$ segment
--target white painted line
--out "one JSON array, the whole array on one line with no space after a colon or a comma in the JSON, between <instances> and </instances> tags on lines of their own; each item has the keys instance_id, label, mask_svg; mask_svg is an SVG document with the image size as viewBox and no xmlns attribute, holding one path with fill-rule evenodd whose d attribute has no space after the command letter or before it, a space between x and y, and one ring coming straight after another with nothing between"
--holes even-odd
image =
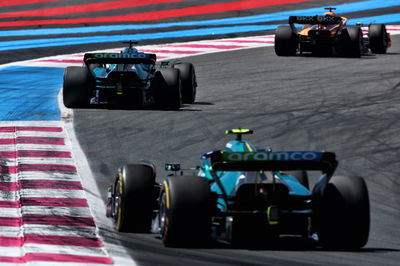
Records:
<instances>
[{"instance_id":1,"label":"white painted line","mask_svg":"<svg viewBox=\"0 0 400 266\"><path fill-rule=\"evenodd\" d=\"M24 226L24 232L27 234L39 234L50 235L71 236L92 237L96 234L96 230L98 230L94 227L87 227L67 226L63 226L59 225L55 226L49 225L27 224L25 225Z\"/></svg>"},{"instance_id":2,"label":"white painted line","mask_svg":"<svg viewBox=\"0 0 400 266\"><path fill-rule=\"evenodd\" d=\"M13 218L17 217L21 217L21 214L19 209L15 208L0 208L0 217L13 217ZM2 233L0 230L0 235L2 235Z\"/></svg>"},{"instance_id":3,"label":"white painted line","mask_svg":"<svg viewBox=\"0 0 400 266\"><path fill-rule=\"evenodd\" d=\"M47 172L49 173L43 172L33 172L27 171L19 174L19 179L22 180L54 180L75 181L81 181L80 177L75 173L67 173Z\"/></svg>"},{"instance_id":4,"label":"white painted line","mask_svg":"<svg viewBox=\"0 0 400 266\"><path fill-rule=\"evenodd\" d=\"M23 232L22 228L18 227L10 226L0 226L0 236L17 237L23 236Z\"/></svg>"},{"instance_id":5,"label":"white painted line","mask_svg":"<svg viewBox=\"0 0 400 266\"><path fill-rule=\"evenodd\" d=\"M46 157L44 158L22 157L18 159L18 163L23 164L44 164L42 163L51 164L57 164L68 165L72 165L74 164L74 160L71 158L56 158Z\"/></svg>"},{"instance_id":6,"label":"white painted line","mask_svg":"<svg viewBox=\"0 0 400 266\"><path fill-rule=\"evenodd\" d=\"M18 257L23 255L23 251L14 247L0 247L0 252L1 256L8 257ZM7 264L10 265L19 265L17 264ZM6 264L2 263L1 263L2 266Z\"/></svg>"},{"instance_id":7,"label":"white painted line","mask_svg":"<svg viewBox=\"0 0 400 266\"><path fill-rule=\"evenodd\" d=\"M75 207L58 207L36 206L30 206L24 207L24 205L21 209L23 215L28 215L32 214L45 215L67 216L80 217L92 217L90 212L88 208L86 207L79 208Z\"/></svg>"},{"instance_id":8,"label":"white painted line","mask_svg":"<svg viewBox=\"0 0 400 266\"><path fill-rule=\"evenodd\" d=\"M77 246L73 246L65 245L66 246L57 245L35 244L37 243L33 244L28 244L24 245L24 249L25 253L49 253L62 254L81 255L96 254L99 256L104 256L106 255L102 252L102 248L96 248Z\"/></svg>"},{"instance_id":9,"label":"white painted line","mask_svg":"<svg viewBox=\"0 0 400 266\"><path fill-rule=\"evenodd\" d=\"M58 189L54 190L48 189L21 189L20 192L21 197L32 198L39 198L43 197L52 198L86 198L85 192L81 190L66 190Z\"/></svg>"}]
</instances>

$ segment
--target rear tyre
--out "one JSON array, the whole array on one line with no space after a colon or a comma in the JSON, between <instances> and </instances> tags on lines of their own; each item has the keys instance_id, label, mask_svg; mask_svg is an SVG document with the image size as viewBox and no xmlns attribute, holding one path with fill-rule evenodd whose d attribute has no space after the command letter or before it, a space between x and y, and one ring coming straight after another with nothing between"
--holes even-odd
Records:
<instances>
[{"instance_id":1,"label":"rear tyre","mask_svg":"<svg viewBox=\"0 0 400 266\"><path fill-rule=\"evenodd\" d=\"M165 68L155 73L155 79L153 83L156 99L156 103L162 108L172 110L179 110L182 104L182 98L180 77L178 69L170 68Z\"/></svg>"},{"instance_id":2,"label":"rear tyre","mask_svg":"<svg viewBox=\"0 0 400 266\"><path fill-rule=\"evenodd\" d=\"M386 28L384 24L371 24L368 31L369 47L373 53L380 54L384 54L387 52L388 44L387 33Z\"/></svg>"},{"instance_id":3,"label":"rear tyre","mask_svg":"<svg viewBox=\"0 0 400 266\"><path fill-rule=\"evenodd\" d=\"M63 88L63 99L64 105L68 108L81 108L86 107L89 103L89 95L90 79L90 75L91 75L86 67L79 67L73 66L66 68L64 73Z\"/></svg>"},{"instance_id":4,"label":"rear tyre","mask_svg":"<svg viewBox=\"0 0 400 266\"><path fill-rule=\"evenodd\" d=\"M174 65L174 68L179 69L180 73L180 77L182 88L182 99L183 103L186 103L191 104L195 102L196 93L196 89L197 85L195 71L194 67L191 63L183 62Z\"/></svg>"},{"instance_id":5,"label":"rear tyre","mask_svg":"<svg viewBox=\"0 0 400 266\"><path fill-rule=\"evenodd\" d=\"M345 48L344 50L345 56L353 58L357 58L361 57L363 43L362 45L362 32L360 27L354 26L350 26L345 29L345 34L347 33L345 40Z\"/></svg>"},{"instance_id":6,"label":"rear tyre","mask_svg":"<svg viewBox=\"0 0 400 266\"><path fill-rule=\"evenodd\" d=\"M287 26L279 26L276 31L275 34L275 44L274 46L276 55L281 56L292 56L296 54L296 51L298 46L298 42L296 34L292 31L291 27Z\"/></svg>"},{"instance_id":7,"label":"rear tyre","mask_svg":"<svg viewBox=\"0 0 400 266\"><path fill-rule=\"evenodd\" d=\"M362 247L367 243L369 234L370 218L369 198L366 184L363 178L357 177L334 176L327 185L320 195L314 195L314 209L313 226L316 228L320 242L325 248L336 249L358 249Z\"/></svg>"},{"instance_id":8,"label":"rear tyre","mask_svg":"<svg viewBox=\"0 0 400 266\"><path fill-rule=\"evenodd\" d=\"M208 179L192 176L174 176L164 181L164 192L161 198L160 217L161 236L165 246L200 246L204 244L209 240L211 227L211 196Z\"/></svg>"},{"instance_id":9,"label":"rear tyre","mask_svg":"<svg viewBox=\"0 0 400 266\"><path fill-rule=\"evenodd\" d=\"M151 166L140 164L128 164L119 169L118 176L118 180L115 187L116 202L115 205L116 210L115 221L115 228L121 232L150 232L154 202L154 197L153 192L155 181L155 174Z\"/></svg>"}]
</instances>

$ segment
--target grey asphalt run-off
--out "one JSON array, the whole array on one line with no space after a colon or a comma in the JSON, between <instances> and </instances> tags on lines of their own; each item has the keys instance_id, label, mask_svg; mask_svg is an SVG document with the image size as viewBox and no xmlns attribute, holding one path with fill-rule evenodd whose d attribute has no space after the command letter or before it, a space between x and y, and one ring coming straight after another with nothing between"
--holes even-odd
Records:
<instances>
[{"instance_id":1,"label":"grey asphalt run-off","mask_svg":"<svg viewBox=\"0 0 400 266\"><path fill-rule=\"evenodd\" d=\"M74 110L74 126L77 138L86 156L99 189L105 193L105 187L111 183L120 165L146 159L154 162L158 167L157 180L162 180L166 174L163 169L164 162L179 162L185 167L191 167L199 164L199 156L206 151L222 148L231 137L224 134L225 129L241 127L255 129L254 135L244 137L261 147L271 147L275 150L287 149L300 150L324 150L336 152L339 160L338 174L363 176L367 182L371 203L371 229L369 243L359 252L329 251L293 245L277 249L259 250L235 249L225 246L196 249L165 248L156 235L119 233L106 226L99 228L105 241L120 244L139 265L365 265L398 265L400 258L400 181L399 177L400 163L400 38L395 36L388 55L368 55L358 59L305 57L276 57L273 47L226 52L185 58L195 65L199 84L196 103L184 107L182 111L106 110ZM105 212L95 209L96 218L106 221L105 217L98 215Z\"/></svg>"}]
</instances>

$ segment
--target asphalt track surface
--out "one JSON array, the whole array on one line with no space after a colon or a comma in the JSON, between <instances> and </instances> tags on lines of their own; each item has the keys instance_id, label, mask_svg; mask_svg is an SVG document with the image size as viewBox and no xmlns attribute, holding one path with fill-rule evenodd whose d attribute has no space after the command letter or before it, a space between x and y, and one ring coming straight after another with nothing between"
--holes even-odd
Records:
<instances>
[{"instance_id":1,"label":"asphalt track surface","mask_svg":"<svg viewBox=\"0 0 400 266\"><path fill-rule=\"evenodd\" d=\"M164 178L165 173L162 169L164 162L179 162L188 168L197 165L200 154L213 149L222 148L230 138L224 135L225 129L240 127L254 129L256 134L245 138L262 147L270 147L274 149L327 150L336 152L340 163L336 174L362 176L366 179L370 194L372 219L370 237L367 246L358 252L326 251L291 240L285 241L274 249L260 250L234 249L224 246L219 246L201 249L183 249L165 248L156 235L116 233L109 228L102 228L101 233L108 242L120 241L137 263L145 265L339 265L397 265L400 258L400 231L398 227L400 212L399 150L400 118L399 104L400 96L400 78L398 64L400 57L400 38L395 35L392 47L387 55L367 55L360 59L303 57L276 57L273 48L253 49L191 57L186 59L195 64L199 82L197 102L186 106L180 112L116 110L75 110L74 115L75 132L88 160L99 189L103 189L112 182L117 167L125 163L146 159L153 161L158 167L158 182Z\"/></svg>"}]
</instances>

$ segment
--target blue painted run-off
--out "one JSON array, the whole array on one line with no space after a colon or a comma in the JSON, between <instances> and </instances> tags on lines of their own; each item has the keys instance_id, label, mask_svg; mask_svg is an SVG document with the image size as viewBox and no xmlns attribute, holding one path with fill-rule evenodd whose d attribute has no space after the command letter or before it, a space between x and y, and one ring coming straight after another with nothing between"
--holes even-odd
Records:
<instances>
[{"instance_id":1,"label":"blue painted run-off","mask_svg":"<svg viewBox=\"0 0 400 266\"><path fill-rule=\"evenodd\" d=\"M36 67L12 66L0 69L0 92L1 96L0 109L0 121L53 121L60 120L60 112L57 101L57 95L62 85L64 68Z\"/></svg>"}]
</instances>

